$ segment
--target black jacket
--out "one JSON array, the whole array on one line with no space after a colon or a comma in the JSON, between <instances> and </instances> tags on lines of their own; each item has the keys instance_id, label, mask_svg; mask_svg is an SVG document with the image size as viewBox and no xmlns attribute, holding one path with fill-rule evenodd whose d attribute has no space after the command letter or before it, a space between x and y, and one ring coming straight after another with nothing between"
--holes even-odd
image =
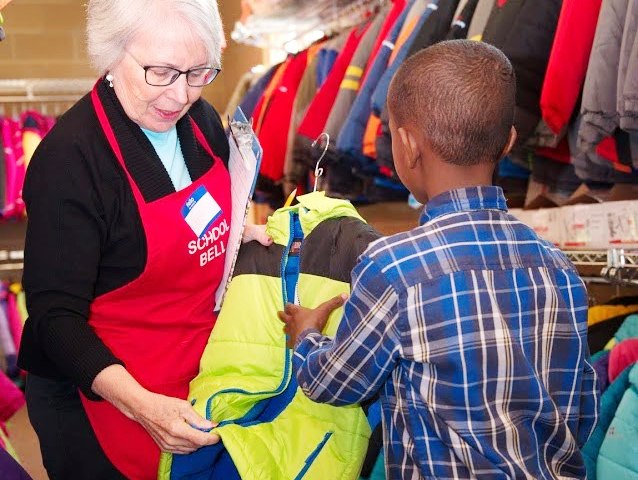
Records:
<instances>
[{"instance_id":1,"label":"black jacket","mask_svg":"<svg viewBox=\"0 0 638 480\"><path fill-rule=\"evenodd\" d=\"M483 34L482 40L495 46L502 50L512 63L517 79L516 112L515 123L518 133L518 144L523 145L532 135L541 118L540 105L540 97L547 65L563 0L506 0L495 3Z\"/></svg>"}]
</instances>

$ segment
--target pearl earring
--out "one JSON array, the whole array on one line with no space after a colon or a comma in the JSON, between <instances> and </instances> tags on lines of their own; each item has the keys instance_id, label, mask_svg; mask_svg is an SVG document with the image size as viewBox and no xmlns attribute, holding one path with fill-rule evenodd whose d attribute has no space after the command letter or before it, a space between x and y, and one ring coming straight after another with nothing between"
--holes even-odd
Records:
<instances>
[{"instance_id":1,"label":"pearl earring","mask_svg":"<svg viewBox=\"0 0 638 480\"><path fill-rule=\"evenodd\" d=\"M109 75L108 73L105 78L109 83L109 85L112 89L113 85L113 75L109 73Z\"/></svg>"}]
</instances>

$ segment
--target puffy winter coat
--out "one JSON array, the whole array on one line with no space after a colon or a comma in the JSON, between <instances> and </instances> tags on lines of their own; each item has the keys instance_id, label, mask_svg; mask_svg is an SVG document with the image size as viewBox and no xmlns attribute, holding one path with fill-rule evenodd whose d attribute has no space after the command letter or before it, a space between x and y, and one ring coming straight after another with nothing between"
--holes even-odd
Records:
<instances>
[{"instance_id":1,"label":"puffy winter coat","mask_svg":"<svg viewBox=\"0 0 638 480\"><path fill-rule=\"evenodd\" d=\"M612 134L619 122L617 107L617 89L623 31L628 10L629 0L605 0L602 4L585 81L581 108L582 120L578 133L578 146L580 150L585 152L593 150L604 138Z\"/></svg>"},{"instance_id":2,"label":"puffy winter coat","mask_svg":"<svg viewBox=\"0 0 638 480\"><path fill-rule=\"evenodd\" d=\"M638 480L638 418L636 414L638 410L638 363L626 369L608 388L601 397L600 415L598 424L582 451L587 470L587 476L589 480L623 479L628 480Z\"/></svg>"},{"instance_id":3,"label":"puffy winter coat","mask_svg":"<svg viewBox=\"0 0 638 480\"><path fill-rule=\"evenodd\" d=\"M563 3L544 81L540 100L543 119L553 134L557 137L564 133L575 108L584 83L599 15L602 0L564 0Z\"/></svg>"},{"instance_id":4,"label":"puffy winter coat","mask_svg":"<svg viewBox=\"0 0 638 480\"><path fill-rule=\"evenodd\" d=\"M516 73L517 83L515 123L520 145L528 141L534 132L541 118L540 103L541 92L562 2L561 0L499 0L495 4L482 37L482 40L501 49L510 60Z\"/></svg>"},{"instance_id":5,"label":"puffy winter coat","mask_svg":"<svg viewBox=\"0 0 638 480\"><path fill-rule=\"evenodd\" d=\"M366 224L348 202L325 197L321 191L297 198L300 205L278 210L268 220L267 230L275 242L271 247L264 247L254 242L244 245L240 252L233 277L218 319L201 360L199 375L191 382L189 398L200 415L221 423L213 432L220 434L223 443L201 449L190 455L163 455L160 467L160 479L242 479L259 480L284 479L357 479L365 456L370 429L360 406L337 407L310 401L297 386L295 372L298 366L292 350L286 348L286 337L277 314L290 301L312 308L335 295L349 292L350 273L359 255L378 234ZM341 318L341 308L331 316L324 332L333 336Z\"/></svg>"}]
</instances>

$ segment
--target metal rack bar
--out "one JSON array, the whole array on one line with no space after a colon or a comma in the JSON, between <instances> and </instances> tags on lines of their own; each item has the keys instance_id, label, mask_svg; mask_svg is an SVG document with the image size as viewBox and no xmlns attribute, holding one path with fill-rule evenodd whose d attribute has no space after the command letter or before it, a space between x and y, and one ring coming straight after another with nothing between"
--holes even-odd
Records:
<instances>
[{"instance_id":1,"label":"metal rack bar","mask_svg":"<svg viewBox=\"0 0 638 480\"><path fill-rule=\"evenodd\" d=\"M71 95L31 95L33 96L25 95L22 96L18 95L6 96L0 94L0 103L30 103L53 102L74 102L80 99L85 94Z\"/></svg>"},{"instance_id":2,"label":"metal rack bar","mask_svg":"<svg viewBox=\"0 0 638 480\"><path fill-rule=\"evenodd\" d=\"M18 116L23 110L36 109L45 114L59 115L63 113L89 91L95 82L94 78L27 78L23 79L0 79L0 115L6 115Z\"/></svg>"},{"instance_id":3,"label":"metal rack bar","mask_svg":"<svg viewBox=\"0 0 638 480\"><path fill-rule=\"evenodd\" d=\"M85 78L35 78L13 79L0 79L0 96L6 94L25 94L30 96L42 94L62 94L85 93L91 89L96 80L93 78Z\"/></svg>"},{"instance_id":4,"label":"metal rack bar","mask_svg":"<svg viewBox=\"0 0 638 480\"><path fill-rule=\"evenodd\" d=\"M564 251L565 255L576 265L597 266L607 266L608 262L608 251Z\"/></svg>"},{"instance_id":5,"label":"metal rack bar","mask_svg":"<svg viewBox=\"0 0 638 480\"><path fill-rule=\"evenodd\" d=\"M629 286L638 286L638 251L626 251L623 249L608 249L610 250L587 251L565 251L566 256L578 267L601 267L600 272L598 276L584 276L583 280L590 282Z\"/></svg>"},{"instance_id":6,"label":"metal rack bar","mask_svg":"<svg viewBox=\"0 0 638 480\"><path fill-rule=\"evenodd\" d=\"M321 0L313 1L276 2L268 8L254 11L244 23L237 22L231 34L231 38L236 42L264 48L282 48L293 44L300 49L306 48L309 44L318 39L314 34L319 31L329 35L351 27L363 21L367 13L381 6L385 0Z\"/></svg>"}]
</instances>

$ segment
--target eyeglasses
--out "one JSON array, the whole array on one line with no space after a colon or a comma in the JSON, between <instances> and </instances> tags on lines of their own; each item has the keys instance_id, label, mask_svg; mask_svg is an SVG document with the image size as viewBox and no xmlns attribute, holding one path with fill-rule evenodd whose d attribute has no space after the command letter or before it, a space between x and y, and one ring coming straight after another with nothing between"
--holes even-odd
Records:
<instances>
[{"instance_id":1,"label":"eyeglasses","mask_svg":"<svg viewBox=\"0 0 638 480\"><path fill-rule=\"evenodd\" d=\"M167 86L172 84L178 79L180 75L186 75L187 84L192 87L202 87L211 83L217 76L221 70L220 68L208 67L194 68L186 71L182 71L173 67L163 66L143 66L130 52L126 51L145 72L145 79L146 83L152 86Z\"/></svg>"}]
</instances>

